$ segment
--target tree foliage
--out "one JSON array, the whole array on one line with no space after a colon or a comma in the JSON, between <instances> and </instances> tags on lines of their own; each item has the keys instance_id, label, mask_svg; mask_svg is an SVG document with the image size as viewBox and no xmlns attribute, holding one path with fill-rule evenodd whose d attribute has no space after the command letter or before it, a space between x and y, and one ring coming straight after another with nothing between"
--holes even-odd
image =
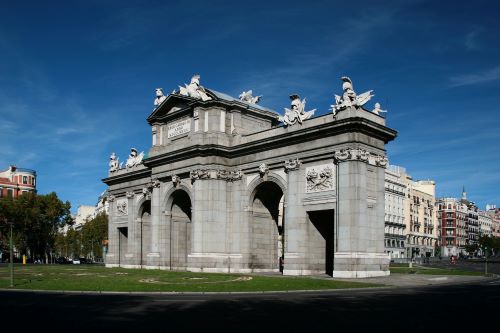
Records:
<instances>
[{"instance_id":1,"label":"tree foliage","mask_svg":"<svg viewBox=\"0 0 500 333\"><path fill-rule=\"evenodd\" d=\"M94 258L96 257L103 258L103 241L108 239L108 217L103 213L98 215L94 218L86 222L83 226L76 228L69 228L65 235L61 233L56 237L56 247L57 251L61 256L77 258L77 257Z\"/></svg>"},{"instance_id":2,"label":"tree foliage","mask_svg":"<svg viewBox=\"0 0 500 333\"><path fill-rule=\"evenodd\" d=\"M64 202L57 197L56 193L53 192L45 195L39 195L35 193L26 193L16 198L0 198L0 220L4 225L3 231L2 243L6 243L7 235L6 231L8 223L13 223L14 245L20 254L25 254L33 258L48 258L53 251L55 239L59 228L71 222L70 210L71 206L68 201Z\"/></svg>"}]
</instances>

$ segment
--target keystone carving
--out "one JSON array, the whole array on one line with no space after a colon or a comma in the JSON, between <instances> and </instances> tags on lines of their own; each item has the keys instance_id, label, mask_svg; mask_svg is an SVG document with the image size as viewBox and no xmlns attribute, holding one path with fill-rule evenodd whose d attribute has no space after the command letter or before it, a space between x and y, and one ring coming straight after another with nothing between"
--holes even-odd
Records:
<instances>
[{"instance_id":1,"label":"keystone carving","mask_svg":"<svg viewBox=\"0 0 500 333\"><path fill-rule=\"evenodd\" d=\"M285 172L294 171L292 170L297 170L300 168L301 162L297 157L296 159L290 160L286 160L285 163L284 168L285 166Z\"/></svg>"},{"instance_id":2,"label":"keystone carving","mask_svg":"<svg viewBox=\"0 0 500 333\"><path fill-rule=\"evenodd\" d=\"M262 163L261 165L260 163L259 170L260 176L263 177L269 173L269 168L267 164L266 163Z\"/></svg>"},{"instance_id":3,"label":"keystone carving","mask_svg":"<svg viewBox=\"0 0 500 333\"><path fill-rule=\"evenodd\" d=\"M174 186L175 187L176 187L181 183L181 179L180 177L176 175L172 175L172 182Z\"/></svg>"}]
</instances>

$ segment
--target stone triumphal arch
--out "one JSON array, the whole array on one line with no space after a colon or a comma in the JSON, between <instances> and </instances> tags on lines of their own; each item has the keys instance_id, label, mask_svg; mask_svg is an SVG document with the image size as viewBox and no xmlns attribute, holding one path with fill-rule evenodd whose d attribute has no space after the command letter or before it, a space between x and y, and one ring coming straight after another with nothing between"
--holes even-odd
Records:
<instances>
[{"instance_id":1,"label":"stone triumphal arch","mask_svg":"<svg viewBox=\"0 0 500 333\"><path fill-rule=\"evenodd\" d=\"M290 95L291 105L282 115L260 105L260 96L253 96L250 90L236 98L200 86L200 76L194 76L189 84L166 96L159 87L156 91L155 109L147 119L152 129L152 147L145 155L133 148L124 166L113 152L110 158L108 177L103 180L108 186L108 200L110 204L109 248L105 263L109 267L137 267L212 272L235 272L280 271L287 275L329 274L334 277L363 277L388 275L389 258L384 252L384 169L387 164L384 145L395 138L397 132L385 126L385 120L380 114L380 105L370 112L365 106L372 96L371 91L357 95L349 78L343 77L343 94L336 97L330 114L313 117L315 110L306 111L305 100L296 95Z\"/></svg>"}]
</instances>

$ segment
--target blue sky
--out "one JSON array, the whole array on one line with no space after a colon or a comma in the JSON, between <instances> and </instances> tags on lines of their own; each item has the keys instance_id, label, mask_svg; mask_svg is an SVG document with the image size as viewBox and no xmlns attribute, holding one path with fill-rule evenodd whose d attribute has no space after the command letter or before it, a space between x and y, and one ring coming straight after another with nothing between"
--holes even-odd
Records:
<instances>
[{"instance_id":1,"label":"blue sky","mask_svg":"<svg viewBox=\"0 0 500 333\"><path fill-rule=\"evenodd\" d=\"M189 81L193 74L201 74L201 85L236 96L247 88L264 97L260 104L281 112L289 105L289 93L297 93L308 100L307 108L318 108L318 114L326 114L335 94L341 94L341 75L351 76L358 94L373 88L376 95L370 104L379 101L387 112L387 124L399 132L398 138L387 146L390 163L406 167L414 179L432 179L437 181L437 196L459 196L464 185L470 199L482 207L488 203L500 204L500 158L498 145L500 137L500 3L495 1L201 1L85 1L43 1L1 2L0 18L0 169L12 164L37 170L39 193L57 192L60 198L71 201L74 211L78 205L95 203L105 186L101 181L107 174L109 154L114 151L124 161L132 146L144 152L150 148L151 132L146 119L153 109L154 89L161 86L167 92Z\"/></svg>"}]
</instances>

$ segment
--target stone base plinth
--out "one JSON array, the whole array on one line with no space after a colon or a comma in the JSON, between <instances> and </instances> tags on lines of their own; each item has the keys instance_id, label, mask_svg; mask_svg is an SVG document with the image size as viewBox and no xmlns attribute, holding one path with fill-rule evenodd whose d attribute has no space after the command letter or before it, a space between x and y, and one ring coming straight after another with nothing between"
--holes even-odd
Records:
<instances>
[{"instance_id":1,"label":"stone base plinth","mask_svg":"<svg viewBox=\"0 0 500 333\"><path fill-rule=\"evenodd\" d=\"M188 266L187 270L194 272L215 272L219 273L238 272L244 272L245 267L242 266L242 262L243 256L240 254L207 253L206 253L194 253L188 255Z\"/></svg>"},{"instance_id":2,"label":"stone base plinth","mask_svg":"<svg viewBox=\"0 0 500 333\"><path fill-rule=\"evenodd\" d=\"M336 252L334 255L334 265L333 278L362 278L386 276L390 274L389 270L390 256L384 253L358 252Z\"/></svg>"}]
</instances>

